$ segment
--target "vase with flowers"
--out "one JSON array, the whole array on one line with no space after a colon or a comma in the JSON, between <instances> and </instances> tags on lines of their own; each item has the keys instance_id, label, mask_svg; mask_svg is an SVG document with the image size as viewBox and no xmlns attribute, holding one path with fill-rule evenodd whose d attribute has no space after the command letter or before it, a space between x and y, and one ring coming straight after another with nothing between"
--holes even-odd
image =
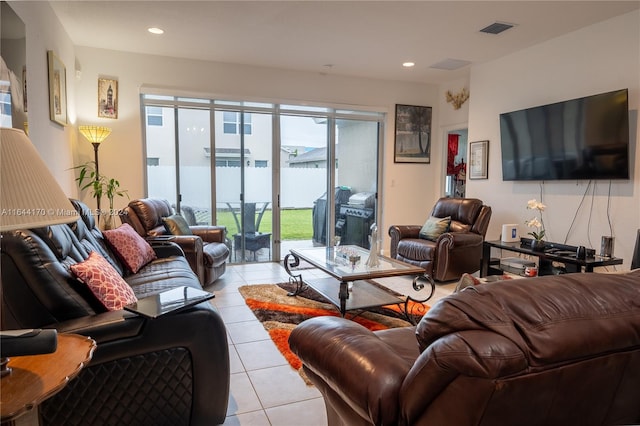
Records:
<instances>
[{"instance_id":1,"label":"vase with flowers","mask_svg":"<svg viewBox=\"0 0 640 426\"><path fill-rule=\"evenodd\" d=\"M525 222L527 226L536 229L528 233L528 235L532 235L533 239L531 243L531 249L535 251L543 251L544 249L545 243L544 239L545 235L545 230L544 223L542 217L542 212L546 209L546 205L542 203L537 201L536 199L532 199L527 202L527 210L538 210L540 218L537 216Z\"/></svg>"}]
</instances>

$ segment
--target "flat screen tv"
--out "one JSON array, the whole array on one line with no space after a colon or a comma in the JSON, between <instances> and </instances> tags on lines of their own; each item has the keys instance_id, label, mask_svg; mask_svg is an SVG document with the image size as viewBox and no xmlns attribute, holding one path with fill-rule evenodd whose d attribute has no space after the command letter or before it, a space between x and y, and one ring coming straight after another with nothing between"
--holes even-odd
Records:
<instances>
[{"instance_id":1,"label":"flat screen tv","mask_svg":"<svg viewBox=\"0 0 640 426\"><path fill-rule=\"evenodd\" d=\"M614 91L585 97L501 114L500 121L503 181L531 180L629 179L629 126L628 89Z\"/></svg>"}]
</instances>

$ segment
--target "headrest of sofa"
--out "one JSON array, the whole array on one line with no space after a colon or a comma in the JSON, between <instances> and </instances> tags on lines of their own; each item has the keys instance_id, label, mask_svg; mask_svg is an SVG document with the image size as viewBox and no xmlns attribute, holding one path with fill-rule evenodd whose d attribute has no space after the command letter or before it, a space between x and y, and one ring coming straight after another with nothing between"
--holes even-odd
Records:
<instances>
[{"instance_id":1,"label":"headrest of sofa","mask_svg":"<svg viewBox=\"0 0 640 426\"><path fill-rule=\"evenodd\" d=\"M418 325L416 332L420 350L424 351L433 342L447 335L468 330L484 330L496 333L512 341L523 351L532 366L580 358L640 345L640 270L623 274L579 273L514 280L507 280L475 286L441 300L431 308Z\"/></svg>"},{"instance_id":2,"label":"headrest of sofa","mask_svg":"<svg viewBox=\"0 0 640 426\"><path fill-rule=\"evenodd\" d=\"M91 229L96 227L95 220L91 210L86 204L76 199L71 199L70 197L70 201L80 216L80 217L87 227L87 228Z\"/></svg>"},{"instance_id":3,"label":"headrest of sofa","mask_svg":"<svg viewBox=\"0 0 640 426\"><path fill-rule=\"evenodd\" d=\"M132 200L128 205L131 210L137 215L145 230L149 231L157 227L164 227L162 218L172 215L172 210L168 201L163 199L149 198Z\"/></svg>"},{"instance_id":4,"label":"headrest of sofa","mask_svg":"<svg viewBox=\"0 0 640 426\"><path fill-rule=\"evenodd\" d=\"M452 220L450 228L451 232L458 232L469 231L476 220L483 205L482 200L471 198L442 198L437 201L430 216L441 218L451 216Z\"/></svg>"}]
</instances>

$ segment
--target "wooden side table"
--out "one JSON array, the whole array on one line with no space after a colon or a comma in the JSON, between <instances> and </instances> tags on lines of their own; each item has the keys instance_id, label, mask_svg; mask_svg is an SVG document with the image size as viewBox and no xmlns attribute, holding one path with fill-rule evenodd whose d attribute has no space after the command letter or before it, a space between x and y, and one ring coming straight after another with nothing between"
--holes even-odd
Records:
<instances>
[{"instance_id":1,"label":"wooden side table","mask_svg":"<svg viewBox=\"0 0 640 426\"><path fill-rule=\"evenodd\" d=\"M12 373L2 378L0 382L0 420L2 424L38 424L38 404L60 391L91 359L97 343L91 338L75 334L58 334L58 344L55 353L29 356L17 356L11 358L8 365L12 369Z\"/></svg>"}]
</instances>

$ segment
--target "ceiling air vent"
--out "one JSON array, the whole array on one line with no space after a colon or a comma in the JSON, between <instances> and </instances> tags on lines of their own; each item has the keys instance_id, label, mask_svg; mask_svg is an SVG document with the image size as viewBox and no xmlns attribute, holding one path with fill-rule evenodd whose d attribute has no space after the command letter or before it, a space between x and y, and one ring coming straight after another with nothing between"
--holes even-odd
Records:
<instances>
[{"instance_id":1,"label":"ceiling air vent","mask_svg":"<svg viewBox=\"0 0 640 426\"><path fill-rule=\"evenodd\" d=\"M480 32L497 35L513 27L515 25L507 23L496 22L480 30Z\"/></svg>"}]
</instances>

